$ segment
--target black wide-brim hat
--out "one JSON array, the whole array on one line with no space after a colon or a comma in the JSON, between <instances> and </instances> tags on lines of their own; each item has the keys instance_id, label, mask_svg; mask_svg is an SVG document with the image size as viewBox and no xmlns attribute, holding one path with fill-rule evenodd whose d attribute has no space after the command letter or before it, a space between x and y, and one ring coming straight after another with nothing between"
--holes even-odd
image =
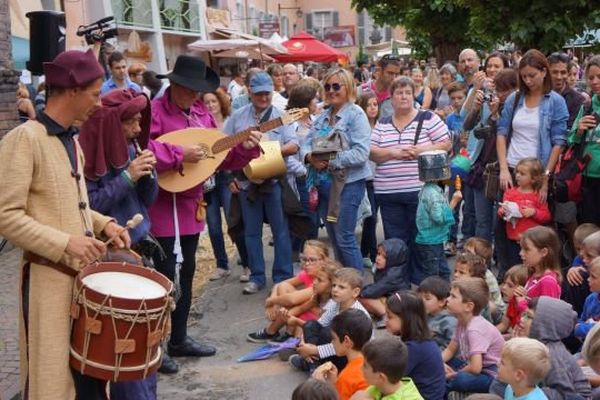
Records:
<instances>
[{"instance_id":1,"label":"black wide-brim hat","mask_svg":"<svg viewBox=\"0 0 600 400\"><path fill-rule=\"evenodd\" d=\"M162 79L166 78L173 82L192 90L199 92L214 92L220 85L220 78L216 72L205 64L203 60L197 57L185 55L180 55L177 59L174 67L172 71L165 75L158 74L157 78Z\"/></svg>"}]
</instances>

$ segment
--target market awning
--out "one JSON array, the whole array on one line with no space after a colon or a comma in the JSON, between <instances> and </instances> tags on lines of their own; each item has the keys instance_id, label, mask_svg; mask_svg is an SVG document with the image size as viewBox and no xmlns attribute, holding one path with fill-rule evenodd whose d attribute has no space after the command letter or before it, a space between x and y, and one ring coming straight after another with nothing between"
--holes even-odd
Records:
<instances>
[{"instance_id":1,"label":"market awning","mask_svg":"<svg viewBox=\"0 0 600 400\"><path fill-rule=\"evenodd\" d=\"M348 58L345 53L335 49L320 41L313 36L305 32L292 36L289 40L282 43L288 50L288 54L272 55L280 62L338 62L342 63L347 62Z\"/></svg>"},{"instance_id":2,"label":"market awning","mask_svg":"<svg viewBox=\"0 0 600 400\"><path fill-rule=\"evenodd\" d=\"M270 62L276 61L272 57L267 54L259 52L256 48L248 48L246 49L233 49L227 50L217 53L213 53L211 57L220 58L228 58L247 59L260 60Z\"/></svg>"},{"instance_id":3,"label":"market awning","mask_svg":"<svg viewBox=\"0 0 600 400\"><path fill-rule=\"evenodd\" d=\"M263 38L236 30L227 28L214 28L211 33L220 35L226 38L235 40L238 39L242 39L254 41L260 44L262 51L268 54L283 54L287 53L287 49L280 44L272 42L268 39Z\"/></svg>"}]
</instances>

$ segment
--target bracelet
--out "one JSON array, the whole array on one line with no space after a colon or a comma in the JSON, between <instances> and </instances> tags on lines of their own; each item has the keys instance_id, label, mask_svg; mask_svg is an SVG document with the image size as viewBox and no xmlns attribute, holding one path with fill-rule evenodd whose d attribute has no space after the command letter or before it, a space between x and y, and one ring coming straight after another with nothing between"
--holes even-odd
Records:
<instances>
[{"instance_id":1,"label":"bracelet","mask_svg":"<svg viewBox=\"0 0 600 400\"><path fill-rule=\"evenodd\" d=\"M135 183L136 184L133 180L130 173L126 170L124 170L121 174L125 179L128 184L131 188L135 187Z\"/></svg>"}]
</instances>

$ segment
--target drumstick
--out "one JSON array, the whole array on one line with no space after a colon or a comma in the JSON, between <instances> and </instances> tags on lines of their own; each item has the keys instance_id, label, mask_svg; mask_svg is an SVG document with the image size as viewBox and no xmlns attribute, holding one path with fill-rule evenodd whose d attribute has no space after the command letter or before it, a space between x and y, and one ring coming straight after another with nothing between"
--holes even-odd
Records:
<instances>
[{"instance_id":1,"label":"drumstick","mask_svg":"<svg viewBox=\"0 0 600 400\"><path fill-rule=\"evenodd\" d=\"M131 139L136 151L136 155L139 156L141 156L143 152L143 151L137 139L136 138L132 138L134 139ZM154 175L152 173L149 175L150 179L154 179Z\"/></svg>"},{"instance_id":2,"label":"drumstick","mask_svg":"<svg viewBox=\"0 0 600 400\"><path fill-rule=\"evenodd\" d=\"M144 219L145 218L139 213L134 215L131 219L127 221L126 226L121 228L116 235L108 239L104 244L108 246L110 244L122 233L128 229L132 229L139 225Z\"/></svg>"}]
</instances>

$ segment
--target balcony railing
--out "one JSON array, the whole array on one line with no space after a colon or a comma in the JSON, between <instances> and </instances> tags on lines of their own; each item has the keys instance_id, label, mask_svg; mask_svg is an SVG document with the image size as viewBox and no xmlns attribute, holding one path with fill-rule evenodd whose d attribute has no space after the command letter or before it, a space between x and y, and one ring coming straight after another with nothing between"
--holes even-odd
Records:
<instances>
[{"instance_id":1,"label":"balcony railing","mask_svg":"<svg viewBox=\"0 0 600 400\"><path fill-rule=\"evenodd\" d=\"M200 32L200 18L197 0L159 0L159 7L161 26L163 29L192 32Z\"/></svg>"},{"instance_id":2,"label":"balcony railing","mask_svg":"<svg viewBox=\"0 0 600 400\"><path fill-rule=\"evenodd\" d=\"M122 25L151 28L153 27L152 3L157 1L161 28L167 30L193 32L200 32L200 20L199 9L197 0L111 0L114 14L117 24Z\"/></svg>"},{"instance_id":3,"label":"balcony railing","mask_svg":"<svg viewBox=\"0 0 600 400\"><path fill-rule=\"evenodd\" d=\"M152 9L151 0L112 0L112 6L115 19L118 25L124 25L151 28L153 27L152 20Z\"/></svg>"}]
</instances>

